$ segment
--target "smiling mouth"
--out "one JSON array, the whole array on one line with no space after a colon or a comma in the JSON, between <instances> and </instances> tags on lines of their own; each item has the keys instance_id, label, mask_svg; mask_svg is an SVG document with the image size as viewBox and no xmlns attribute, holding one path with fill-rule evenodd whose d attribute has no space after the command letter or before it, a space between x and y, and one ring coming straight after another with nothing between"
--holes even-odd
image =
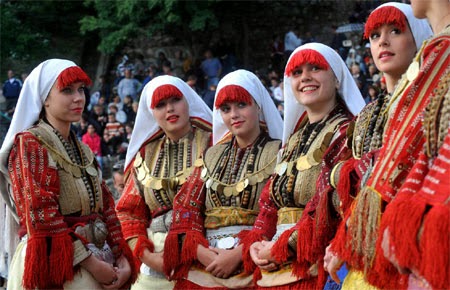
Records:
<instances>
[{"instance_id":1,"label":"smiling mouth","mask_svg":"<svg viewBox=\"0 0 450 290\"><path fill-rule=\"evenodd\" d=\"M316 86L308 86L303 88L302 87L301 92L307 92L317 90L318 87Z\"/></svg>"},{"instance_id":2,"label":"smiling mouth","mask_svg":"<svg viewBox=\"0 0 450 290\"><path fill-rule=\"evenodd\" d=\"M395 54L388 52L384 52L379 55L379 59L380 59L387 57L392 56Z\"/></svg>"}]
</instances>

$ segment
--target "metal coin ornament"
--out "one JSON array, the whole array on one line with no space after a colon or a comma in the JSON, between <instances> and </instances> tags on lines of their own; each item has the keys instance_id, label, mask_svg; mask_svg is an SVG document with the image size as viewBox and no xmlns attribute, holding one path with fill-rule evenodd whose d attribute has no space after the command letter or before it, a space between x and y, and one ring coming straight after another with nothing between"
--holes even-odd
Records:
<instances>
[{"instance_id":1,"label":"metal coin ornament","mask_svg":"<svg viewBox=\"0 0 450 290\"><path fill-rule=\"evenodd\" d=\"M92 167L88 167L87 166L86 171L90 176L96 177L98 174L97 170L94 167L90 166Z\"/></svg>"},{"instance_id":2,"label":"metal coin ornament","mask_svg":"<svg viewBox=\"0 0 450 290\"><path fill-rule=\"evenodd\" d=\"M413 61L408 68L407 71L406 76L407 74L407 78L411 83L418 75L420 70L420 66L418 62L419 61Z\"/></svg>"}]
</instances>

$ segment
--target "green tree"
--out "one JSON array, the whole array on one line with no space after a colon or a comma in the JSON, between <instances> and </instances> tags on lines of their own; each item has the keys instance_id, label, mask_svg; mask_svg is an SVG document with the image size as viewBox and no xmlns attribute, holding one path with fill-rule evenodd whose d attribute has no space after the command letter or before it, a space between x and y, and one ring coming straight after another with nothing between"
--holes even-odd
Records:
<instances>
[{"instance_id":1,"label":"green tree","mask_svg":"<svg viewBox=\"0 0 450 290\"><path fill-rule=\"evenodd\" d=\"M143 1L135 0L123 1L119 0L113 1L91 0L87 0L84 2L87 7L93 7L97 14L94 16L85 16L81 21L81 30L83 33L90 32L95 32L99 34L100 38L99 50L104 53L110 54L115 52L134 38L140 35L144 35L150 37L156 33L163 33L167 31L178 31L179 39L181 42L189 41L191 33L202 31L207 28L217 28L217 20L211 9L217 1L188 1L166 0L149 0Z\"/></svg>"}]
</instances>

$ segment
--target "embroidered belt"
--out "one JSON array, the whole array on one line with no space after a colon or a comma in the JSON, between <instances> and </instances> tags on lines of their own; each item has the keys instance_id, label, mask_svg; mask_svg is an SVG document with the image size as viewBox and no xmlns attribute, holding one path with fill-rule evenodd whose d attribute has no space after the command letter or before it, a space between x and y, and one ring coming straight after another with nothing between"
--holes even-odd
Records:
<instances>
[{"instance_id":1,"label":"embroidered belt","mask_svg":"<svg viewBox=\"0 0 450 290\"><path fill-rule=\"evenodd\" d=\"M302 215L304 209L303 208L291 207L282 207L284 208L280 208L277 212L278 218L277 223L278 225L283 224L293 224L297 223L300 219Z\"/></svg>"},{"instance_id":2,"label":"embroidered belt","mask_svg":"<svg viewBox=\"0 0 450 290\"><path fill-rule=\"evenodd\" d=\"M172 216L173 210L170 210L164 214L159 216L152 219L151 224L149 228L152 232L156 233L157 232L161 232L165 233L168 232L172 223Z\"/></svg>"}]
</instances>

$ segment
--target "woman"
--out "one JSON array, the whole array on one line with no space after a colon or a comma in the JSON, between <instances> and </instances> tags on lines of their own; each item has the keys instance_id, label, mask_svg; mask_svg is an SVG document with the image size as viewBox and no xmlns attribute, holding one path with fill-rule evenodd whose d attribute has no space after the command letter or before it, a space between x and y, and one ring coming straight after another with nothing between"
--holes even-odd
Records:
<instances>
[{"instance_id":1,"label":"woman","mask_svg":"<svg viewBox=\"0 0 450 290\"><path fill-rule=\"evenodd\" d=\"M193 166L206 150L211 143L211 125L212 115L210 110L199 96L184 82L178 78L170 76L161 76L153 79L145 86L141 95L136 121L127 153L125 164L125 188L116 208L124 231L124 236L133 251L137 265L141 267L141 272L137 282L133 285L132 289L173 289L173 283L167 280L163 273L163 245L172 219L172 203L175 195L189 176Z\"/></svg>"},{"instance_id":2,"label":"woman","mask_svg":"<svg viewBox=\"0 0 450 290\"><path fill-rule=\"evenodd\" d=\"M284 147L274 173L263 191L260 201L261 210L252 231L240 237L244 248L244 264L247 272L252 272L256 265L261 273L257 277L257 285L262 288L279 289L308 289L319 288L324 285L325 275L322 267L318 267L323 259L325 247L333 235L339 218L339 201L329 183L328 176L333 165L349 156L350 152L346 145L346 134L353 114L358 113L365 103L348 69L338 54L328 46L318 43L308 43L294 50L286 66L284 83L285 99Z\"/></svg>"},{"instance_id":3,"label":"woman","mask_svg":"<svg viewBox=\"0 0 450 290\"><path fill-rule=\"evenodd\" d=\"M20 95L16 113L1 149L1 166L3 177L9 173L13 197L20 222L19 234L22 238L11 264L8 289L38 289L59 288L72 289L101 288L114 289L124 287L134 281L134 277L131 253L122 236L120 225L114 210L114 203L111 194L102 180L100 171L94 155L87 146L79 142L74 134L70 129L71 123L79 121L85 104L84 87L92 83L86 73L71 61L58 59L51 59L42 63L34 69L26 80Z\"/></svg>"},{"instance_id":4,"label":"woman","mask_svg":"<svg viewBox=\"0 0 450 290\"><path fill-rule=\"evenodd\" d=\"M165 259L167 273L177 280L176 289L245 288L251 287L252 277L241 273L242 247L238 245L237 235L244 229L251 228L259 210L258 202L261 191L276 163L276 158L280 143L282 128L282 119L268 93L257 76L247 70L237 70L225 76L219 83L214 103L213 120L214 145L206 153L203 166L199 165L177 196L174 211L174 221L166 244ZM179 249L178 241L184 241Z\"/></svg>"},{"instance_id":5,"label":"woman","mask_svg":"<svg viewBox=\"0 0 450 290\"><path fill-rule=\"evenodd\" d=\"M353 158L338 166L335 171L334 179L338 181L336 186L340 195L355 196L366 184L368 176L372 175L373 165L377 166L377 156L382 145L383 135L386 131L388 118L392 115L399 101L401 92L406 89L406 83L399 81L413 59L416 52L420 47L423 41L431 35L431 29L426 21L415 18L410 5L398 3L387 3L380 6L370 14L365 26L365 37L369 39L372 54L377 68L383 73L386 83L386 91L379 96L376 101L366 106L357 119L352 145ZM342 224L333 242L326 260L326 266L332 277L337 280L335 273L341 262L337 258L333 258L333 252L350 267L350 271L344 283L344 287L355 285L363 288L365 278L360 271L370 268L372 263L374 242L362 238L357 232L372 232L375 221L366 224L364 220L370 217L374 219L378 218L378 211L374 211L369 214L367 208L363 207L365 203L360 203L360 207L355 208L346 222ZM401 287L401 278L397 277L384 282L392 283L382 287L395 288ZM404 176L398 172L410 170L409 166L399 165L397 173L401 180ZM370 244L364 245L360 244L356 247L351 246L359 243L364 240ZM395 184L394 190L398 189L400 181ZM373 200L374 205L379 201ZM359 224L355 221L359 219Z\"/></svg>"},{"instance_id":6,"label":"woman","mask_svg":"<svg viewBox=\"0 0 450 290\"><path fill-rule=\"evenodd\" d=\"M415 16L422 19L427 18L431 25L435 35L423 45L422 54L419 58L422 62L420 72L425 83L432 84L428 87L423 86L416 94L424 92L428 103L425 110L416 112L423 115L423 122L421 128L424 135L424 143L417 161L394 199L387 207L382 217L380 235L381 245L385 256L403 272L409 273L409 289L444 289L450 286L449 240L450 234L450 208L448 203L450 190L449 176L450 172L449 160L450 156L450 130L449 126L450 114L450 94L449 89L450 83L449 64L450 40L450 3L446 1L431 1L427 2L412 0L411 5Z\"/></svg>"}]
</instances>

